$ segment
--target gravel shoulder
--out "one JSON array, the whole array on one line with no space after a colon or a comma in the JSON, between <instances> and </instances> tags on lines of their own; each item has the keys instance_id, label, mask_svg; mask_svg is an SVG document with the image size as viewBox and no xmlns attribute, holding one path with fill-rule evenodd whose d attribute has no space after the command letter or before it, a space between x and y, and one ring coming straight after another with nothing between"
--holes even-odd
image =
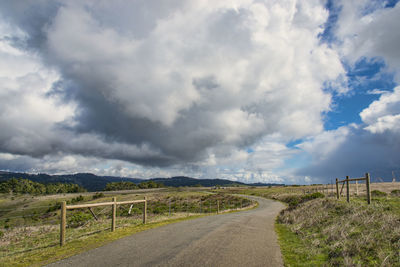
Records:
<instances>
[{"instance_id":1,"label":"gravel shoulder","mask_svg":"<svg viewBox=\"0 0 400 267\"><path fill-rule=\"evenodd\" d=\"M49 265L48 266L178 266L284 266L274 227L275 218L284 205L278 202L258 197L249 197L259 202L259 206L255 209L239 212L209 216L167 225L135 234L100 247Z\"/></svg>"}]
</instances>

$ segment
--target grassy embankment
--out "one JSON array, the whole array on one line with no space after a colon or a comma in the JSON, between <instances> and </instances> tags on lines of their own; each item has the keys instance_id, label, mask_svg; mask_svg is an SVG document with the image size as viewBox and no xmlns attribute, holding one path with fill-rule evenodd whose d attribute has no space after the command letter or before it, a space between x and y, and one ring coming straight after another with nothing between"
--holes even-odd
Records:
<instances>
[{"instance_id":1,"label":"grassy embankment","mask_svg":"<svg viewBox=\"0 0 400 267\"><path fill-rule=\"evenodd\" d=\"M0 260L4 266L23 266L46 263L70 256L137 232L167 224L216 213L216 201L220 202L220 211L227 212L237 210L242 206L249 209L253 204L249 200L223 194L212 194L205 192L190 192L183 190L171 190L164 192L145 193L148 199L148 224L142 225L142 204L134 205L130 214L128 215L129 205L119 206L117 210L117 228L116 232L110 232L110 207L93 208L98 218L96 222L87 210L67 211L67 244L61 249L58 244L59 236L59 201L67 201L73 204L89 203L110 201L111 197L116 196L119 201L138 199L143 199L144 194L120 194L106 196L97 194L78 196L59 195L42 197L0 195Z\"/></svg>"},{"instance_id":2,"label":"grassy embankment","mask_svg":"<svg viewBox=\"0 0 400 267\"><path fill-rule=\"evenodd\" d=\"M394 190L390 193L378 193L381 191L373 191L372 205L366 205L365 196L352 196L349 204L343 198L338 201L333 197L327 197L323 194L317 193L303 195L303 187L279 187L268 189L255 189L235 190L239 193L251 194L279 200L289 205L277 218L276 228L284 260L286 266L400 266L400 190Z\"/></svg>"}]
</instances>

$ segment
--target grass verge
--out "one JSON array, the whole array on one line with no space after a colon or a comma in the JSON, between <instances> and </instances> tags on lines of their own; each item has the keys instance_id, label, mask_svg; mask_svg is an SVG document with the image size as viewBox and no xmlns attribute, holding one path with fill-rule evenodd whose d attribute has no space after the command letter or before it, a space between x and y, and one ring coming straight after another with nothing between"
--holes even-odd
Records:
<instances>
[{"instance_id":1,"label":"grass verge","mask_svg":"<svg viewBox=\"0 0 400 267\"><path fill-rule=\"evenodd\" d=\"M277 219L275 226L284 260L286 266L400 266L400 189L393 190L394 186L386 188L385 192L378 191L379 187L375 184L376 189L372 193L372 203L368 206L364 196L352 196L348 204L344 199L338 200L334 198L326 198L324 194L320 193L305 194L297 188L287 188L283 187L267 189L259 188L234 189L234 193L242 193L270 198L280 201L289 206L281 212Z\"/></svg>"},{"instance_id":2,"label":"grass verge","mask_svg":"<svg viewBox=\"0 0 400 267\"><path fill-rule=\"evenodd\" d=\"M298 235L291 231L289 227L283 224L276 222L275 226L275 230L278 235L278 239L282 254L285 266L323 266L327 259L327 255L322 253L315 255L310 255L309 244L305 244L305 240L300 239Z\"/></svg>"},{"instance_id":3,"label":"grass verge","mask_svg":"<svg viewBox=\"0 0 400 267\"><path fill-rule=\"evenodd\" d=\"M323 199L319 198L302 203L295 207L285 209L279 216L277 222L283 226L277 230L281 240L290 236L293 240L301 240L302 244L288 245L285 240L280 245L288 266L297 260L306 259L304 266L318 266L319 259L324 262L319 265L330 266L400 266L400 218L396 211L390 208L393 203L400 204L398 200L387 201L383 199L379 202L375 199L370 206L363 201L353 201L349 203L332 199ZM301 253L299 258L293 257L292 253ZM303 246L302 250L299 246Z\"/></svg>"}]
</instances>

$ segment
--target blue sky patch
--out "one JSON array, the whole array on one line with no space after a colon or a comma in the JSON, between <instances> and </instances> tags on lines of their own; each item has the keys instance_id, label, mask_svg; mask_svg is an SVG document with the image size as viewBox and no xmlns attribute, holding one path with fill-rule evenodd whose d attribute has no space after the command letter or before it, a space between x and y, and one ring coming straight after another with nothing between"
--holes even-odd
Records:
<instances>
[{"instance_id":1,"label":"blue sky patch","mask_svg":"<svg viewBox=\"0 0 400 267\"><path fill-rule=\"evenodd\" d=\"M341 126L351 123L362 123L359 113L366 108L375 100L379 99L380 95L378 94L371 94L370 92L375 89L386 91L392 91L396 85L393 74L387 71L385 64L382 60L362 58L353 66L345 65L348 81L348 85L351 90L347 95L333 95L333 106L332 110L326 114L325 123L325 129L328 130L336 129Z\"/></svg>"}]
</instances>

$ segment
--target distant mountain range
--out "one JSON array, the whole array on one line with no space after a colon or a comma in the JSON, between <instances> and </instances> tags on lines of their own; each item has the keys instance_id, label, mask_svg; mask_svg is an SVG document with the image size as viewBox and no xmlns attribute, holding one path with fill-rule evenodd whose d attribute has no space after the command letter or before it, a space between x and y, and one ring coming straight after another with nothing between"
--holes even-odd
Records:
<instances>
[{"instance_id":1,"label":"distant mountain range","mask_svg":"<svg viewBox=\"0 0 400 267\"><path fill-rule=\"evenodd\" d=\"M144 181L149 181L149 180L164 184L166 186L178 187L181 186L194 186L199 185L204 187L223 186L231 186L235 185L250 186L272 186L283 185L281 184L265 184L261 183L249 184L222 179L199 179L182 176L167 178L153 178L147 179L133 178L109 176L99 176L89 173L83 173L60 175L37 174L21 173L0 171L0 182L13 178L23 178L42 183L72 183L77 184L85 188L89 191L102 191L105 187L107 183L113 182L128 181L138 184Z\"/></svg>"}]
</instances>

